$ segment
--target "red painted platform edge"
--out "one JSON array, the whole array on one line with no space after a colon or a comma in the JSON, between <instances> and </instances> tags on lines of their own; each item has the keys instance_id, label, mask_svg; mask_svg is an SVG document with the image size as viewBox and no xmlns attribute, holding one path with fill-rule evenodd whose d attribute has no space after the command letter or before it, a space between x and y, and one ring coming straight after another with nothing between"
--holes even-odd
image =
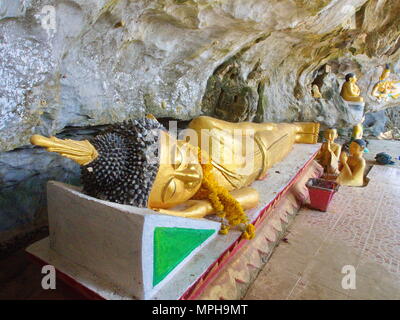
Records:
<instances>
[{"instance_id":1,"label":"red painted platform edge","mask_svg":"<svg viewBox=\"0 0 400 320\"><path fill-rule=\"evenodd\" d=\"M56 277L60 280L85 298L91 300L105 300L105 298L96 293L83 285L71 277L64 273L56 269ZM48 263L36 256L26 251L25 252L32 261L42 266L47 265L48 265Z\"/></svg>"},{"instance_id":2,"label":"red painted platform edge","mask_svg":"<svg viewBox=\"0 0 400 320\"><path fill-rule=\"evenodd\" d=\"M229 262L230 262L240 249L249 241L239 237L228 249L223 252L220 256L186 291L178 300L196 300L216 277L221 269ZM262 221L263 221L274 206L289 190L314 160L320 150L318 150L313 155L291 180L285 188L279 193L276 196L265 208L261 210L259 215L252 221L257 229ZM199 285L200 281L203 284Z\"/></svg>"}]
</instances>

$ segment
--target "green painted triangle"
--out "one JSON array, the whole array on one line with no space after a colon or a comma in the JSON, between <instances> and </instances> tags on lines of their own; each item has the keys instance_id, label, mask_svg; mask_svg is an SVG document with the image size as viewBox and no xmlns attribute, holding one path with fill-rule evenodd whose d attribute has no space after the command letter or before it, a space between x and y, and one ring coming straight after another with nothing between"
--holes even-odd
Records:
<instances>
[{"instance_id":1,"label":"green painted triangle","mask_svg":"<svg viewBox=\"0 0 400 320\"><path fill-rule=\"evenodd\" d=\"M210 237L215 231L211 229L199 229L175 228L157 227L154 231L154 251L153 286L157 285L159 283L180 263L195 249Z\"/></svg>"}]
</instances>

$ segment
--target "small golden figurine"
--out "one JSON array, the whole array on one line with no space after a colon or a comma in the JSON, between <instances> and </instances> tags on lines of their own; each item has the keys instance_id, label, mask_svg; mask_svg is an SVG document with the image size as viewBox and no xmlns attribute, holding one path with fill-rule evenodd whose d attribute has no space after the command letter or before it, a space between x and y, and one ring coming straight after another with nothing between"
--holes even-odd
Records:
<instances>
[{"instance_id":1,"label":"small golden figurine","mask_svg":"<svg viewBox=\"0 0 400 320\"><path fill-rule=\"evenodd\" d=\"M359 123L353 127L352 135L350 141L346 142L343 146L342 149L348 152L349 150L350 144L355 140L364 140L365 144L366 142L366 146L364 149L364 153L369 153L369 151L367 147L368 143L368 141L367 140L363 138L364 134L364 129L362 123ZM363 119L362 122L364 121Z\"/></svg>"},{"instance_id":2,"label":"small golden figurine","mask_svg":"<svg viewBox=\"0 0 400 320\"><path fill-rule=\"evenodd\" d=\"M340 145L334 142L338 138L337 129L329 129L325 131L324 136L326 140L322 145L319 153L315 159L321 164L324 169L324 173L327 175L339 175L339 160L342 148Z\"/></svg>"},{"instance_id":3,"label":"small golden figurine","mask_svg":"<svg viewBox=\"0 0 400 320\"><path fill-rule=\"evenodd\" d=\"M400 81L394 81L388 80L389 77L391 73L390 66L391 65L387 64L380 77L380 81L374 86L372 93L372 95L380 100L386 100L390 97L394 99L396 99L400 97L400 86L399 88Z\"/></svg>"},{"instance_id":4,"label":"small golden figurine","mask_svg":"<svg viewBox=\"0 0 400 320\"><path fill-rule=\"evenodd\" d=\"M350 143L350 156L348 157L346 153L342 151L340 158L341 167L339 176L337 181L340 185L356 187L360 187L364 185L364 174L366 166L366 162L363 156L364 151L366 144L364 140L357 139Z\"/></svg>"},{"instance_id":5,"label":"small golden figurine","mask_svg":"<svg viewBox=\"0 0 400 320\"><path fill-rule=\"evenodd\" d=\"M319 89L318 85L314 84L312 87L312 93L314 98L317 99L321 99L322 97L322 95Z\"/></svg>"},{"instance_id":6,"label":"small golden figurine","mask_svg":"<svg viewBox=\"0 0 400 320\"><path fill-rule=\"evenodd\" d=\"M341 92L341 95L344 100L348 102L363 103L364 101L363 97L359 96L361 95L361 91L357 84L357 80L358 80L355 74L354 73L350 73L346 75L346 81L343 85Z\"/></svg>"},{"instance_id":7,"label":"small golden figurine","mask_svg":"<svg viewBox=\"0 0 400 320\"><path fill-rule=\"evenodd\" d=\"M353 127L352 136L352 140L361 139L363 138L364 128L363 130L363 125L360 123L359 123Z\"/></svg>"},{"instance_id":8,"label":"small golden figurine","mask_svg":"<svg viewBox=\"0 0 400 320\"><path fill-rule=\"evenodd\" d=\"M141 207L147 207L165 214L193 218L201 218L214 213L228 221L222 231L226 232L230 226L245 224L244 238L251 239L254 235L254 227L249 223L244 211L255 207L258 203L259 193L249 186L256 180L264 177L268 169L283 159L291 150L294 143L318 143L319 123L300 123L286 124L264 123L260 124L247 122L241 123L231 123L209 117L202 116L191 121L187 130L191 131L190 140L178 140L171 135L152 117L116 124L90 141L83 141L76 145L69 140L64 141L35 135L31 138L31 142L67 157L82 165L81 178L84 190L87 194L104 200Z\"/></svg>"}]
</instances>

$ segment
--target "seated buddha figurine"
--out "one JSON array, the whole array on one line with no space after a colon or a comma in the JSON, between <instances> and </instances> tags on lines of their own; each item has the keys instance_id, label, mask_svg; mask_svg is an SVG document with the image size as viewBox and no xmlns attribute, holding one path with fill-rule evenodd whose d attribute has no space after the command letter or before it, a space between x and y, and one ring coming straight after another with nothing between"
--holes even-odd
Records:
<instances>
[{"instance_id":1,"label":"seated buddha figurine","mask_svg":"<svg viewBox=\"0 0 400 320\"><path fill-rule=\"evenodd\" d=\"M357 84L357 80L358 80L355 74L354 73L350 73L346 75L346 82L342 85L341 95L344 100L348 102L354 103L358 103L362 104L364 103L364 99L360 96L361 92L361 91Z\"/></svg>"},{"instance_id":2,"label":"seated buddha figurine","mask_svg":"<svg viewBox=\"0 0 400 320\"><path fill-rule=\"evenodd\" d=\"M322 95L318 86L319 85L314 84L312 87L312 94L315 99L321 99L322 97Z\"/></svg>"},{"instance_id":3,"label":"seated buddha figurine","mask_svg":"<svg viewBox=\"0 0 400 320\"><path fill-rule=\"evenodd\" d=\"M353 127L352 136L352 140L361 139L363 138L364 128L363 130L363 125L360 123L359 123Z\"/></svg>"},{"instance_id":4,"label":"seated buddha figurine","mask_svg":"<svg viewBox=\"0 0 400 320\"><path fill-rule=\"evenodd\" d=\"M367 147L368 146L368 142L367 140L363 138L364 134L364 128L362 124L363 123L359 123L353 127L352 135L350 141L348 142L344 145L344 149L347 151L349 151L350 144L355 140L364 140L365 144L366 142L366 146L364 149L364 153L369 153L369 151Z\"/></svg>"},{"instance_id":5,"label":"seated buddha figurine","mask_svg":"<svg viewBox=\"0 0 400 320\"><path fill-rule=\"evenodd\" d=\"M152 115L148 117L115 124L89 141L62 140L54 137L47 138L36 134L30 138L32 144L44 147L49 151L56 152L81 164L81 180L84 192L99 199L140 207L147 207L164 214L192 218L202 218L211 214L216 214L224 220L222 232L226 233L230 226L244 225L244 236L249 239L254 236L254 227L249 223L244 211L258 205L258 192L249 186L256 180L264 177L268 169L283 159L291 150L294 143L317 143L319 128L319 123L302 123L284 124L266 123L260 124L247 122L241 123L231 123L209 117L202 116L192 120L187 131L188 139L180 140L168 133L165 129Z\"/></svg>"},{"instance_id":6,"label":"seated buddha figurine","mask_svg":"<svg viewBox=\"0 0 400 320\"><path fill-rule=\"evenodd\" d=\"M363 157L364 149L366 145L365 140L355 139L350 145L350 156L347 156L346 152L342 152L340 157L341 167L339 176L337 181L340 185L356 187L360 187L364 185L364 174L366 166L366 162Z\"/></svg>"},{"instance_id":7,"label":"seated buddha figurine","mask_svg":"<svg viewBox=\"0 0 400 320\"><path fill-rule=\"evenodd\" d=\"M316 159L321 165L324 169L324 173L330 175L332 174L335 175L339 174L339 159L341 152L342 147L338 144L334 142L338 135L336 129L327 129L324 134L326 141L322 144L321 149L316 158Z\"/></svg>"},{"instance_id":8,"label":"seated buddha figurine","mask_svg":"<svg viewBox=\"0 0 400 320\"><path fill-rule=\"evenodd\" d=\"M372 95L380 100L387 100L390 96L391 98L396 99L400 97L400 92L399 81L392 81L388 79L391 73L390 66L388 63L380 77L380 81L374 86L372 93Z\"/></svg>"}]
</instances>

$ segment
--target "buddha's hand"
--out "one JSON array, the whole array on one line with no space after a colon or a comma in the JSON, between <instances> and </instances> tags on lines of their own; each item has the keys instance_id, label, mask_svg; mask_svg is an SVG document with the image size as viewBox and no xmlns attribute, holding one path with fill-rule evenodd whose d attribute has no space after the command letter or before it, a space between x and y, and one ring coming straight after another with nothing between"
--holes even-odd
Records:
<instances>
[{"instance_id":1,"label":"buddha's hand","mask_svg":"<svg viewBox=\"0 0 400 320\"><path fill-rule=\"evenodd\" d=\"M346 153L344 152L342 152L340 156L340 161L343 165L347 163L348 157Z\"/></svg>"},{"instance_id":2,"label":"buddha's hand","mask_svg":"<svg viewBox=\"0 0 400 320\"><path fill-rule=\"evenodd\" d=\"M332 152L331 147L331 142L329 139L327 142L327 150L328 152Z\"/></svg>"},{"instance_id":3,"label":"buddha's hand","mask_svg":"<svg viewBox=\"0 0 400 320\"><path fill-rule=\"evenodd\" d=\"M208 200L190 200L179 206L170 209L152 208L154 210L160 213L169 215L182 217L189 218L202 218L208 215L216 213L210 201ZM256 207L259 201L259 194L255 189L247 187L237 190L232 191L231 194L241 205L244 210L248 210Z\"/></svg>"},{"instance_id":4,"label":"buddha's hand","mask_svg":"<svg viewBox=\"0 0 400 320\"><path fill-rule=\"evenodd\" d=\"M152 208L153 210L163 214L188 218L202 218L211 213L213 210L211 203L207 200L188 200L182 205L177 208L167 209L156 208Z\"/></svg>"}]
</instances>

